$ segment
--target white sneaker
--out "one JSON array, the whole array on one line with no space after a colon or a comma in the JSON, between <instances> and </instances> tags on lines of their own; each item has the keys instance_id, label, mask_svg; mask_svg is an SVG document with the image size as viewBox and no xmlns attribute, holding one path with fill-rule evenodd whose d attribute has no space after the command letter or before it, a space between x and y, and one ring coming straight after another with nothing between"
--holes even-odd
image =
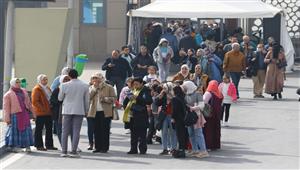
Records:
<instances>
[{"instance_id":1,"label":"white sneaker","mask_svg":"<svg viewBox=\"0 0 300 170\"><path fill-rule=\"evenodd\" d=\"M224 126L226 127L230 127L229 126L228 122L224 122Z\"/></svg>"},{"instance_id":2,"label":"white sneaker","mask_svg":"<svg viewBox=\"0 0 300 170\"><path fill-rule=\"evenodd\" d=\"M60 154L60 157L68 157L68 154L64 153Z\"/></svg>"},{"instance_id":3,"label":"white sneaker","mask_svg":"<svg viewBox=\"0 0 300 170\"><path fill-rule=\"evenodd\" d=\"M197 158L204 158L209 157L209 156L208 152L200 152L199 154L195 155Z\"/></svg>"},{"instance_id":4,"label":"white sneaker","mask_svg":"<svg viewBox=\"0 0 300 170\"><path fill-rule=\"evenodd\" d=\"M76 152L77 153L72 152L68 155L72 158L80 158L80 155Z\"/></svg>"},{"instance_id":5,"label":"white sneaker","mask_svg":"<svg viewBox=\"0 0 300 170\"><path fill-rule=\"evenodd\" d=\"M28 148L25 148L25 152L30 153L31 152L31 148L30 147L26 147Z\"/></svg>"}]
</instances>

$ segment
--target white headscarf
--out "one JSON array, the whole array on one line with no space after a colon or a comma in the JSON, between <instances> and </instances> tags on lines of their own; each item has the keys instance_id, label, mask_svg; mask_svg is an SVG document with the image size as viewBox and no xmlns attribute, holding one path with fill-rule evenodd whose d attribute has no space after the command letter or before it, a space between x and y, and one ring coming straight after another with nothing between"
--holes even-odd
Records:
<instances>
[{"instance_id":1,"label":"white headscarf","mask_svg":"<svg viewBox=\"0 0 300 170\"><path fill-rule=\"evenodd\" d=\"M163 84L163 88L167 90L166 94L168 99L172 99L174 97L174 93L173 90L174 84L172 82L168 82Z\"/></svg>"},{"instance_id":2,"label":"white headscarf","mask_svg":"<svg viewBox=\"0 0 300 170\"><path fill-rule=\"evenodd\" d=\"M64 79L65 79L65 77L69 76L67 75L61 75L59 80L60 84L62 84Z\"/></svg>"},{"instance_id":3,"label":"white headscarf","mask_svg":"<svg viewBox=\"0 0 300 170\"><path fill-rule=\"evenodd\" d=\"M10 85L11 87L15 87L16 85L16 81L19 80L18 78L14 78L10 80Z\"/></svg>"},{"instance_id":4,"label":"white headscarf","mask_svg":"<svg viewBox=\"0 0 300 170\"><path fill-rule=\"evenodd\" d=\"M182 85L181 86L185 91L186 89L186 94L190 94L194 93L197 89L197 86L193 83L195 82L189 81L184 81Z\"/></svg>"},{"instance_id":5,"label":"white headscarf","mask_svg":"<svg viewBox=\"0 0 300 170\"><path fill-rule=\"evenodd\" d=\"M189 70L190 70L188 65L187 64L183 64L181 67L180 73L185 77L188 76L189 72ZM183 69L181 68L185 68L183 67L187 68L187 73L185 74L183 74L181 70Z\"/></svg>"},{"instance_id":6,"label":"white headscarf","mask_svg":"<svg viewBox=\"0 0 300 170\"><path fill-rule=\"evenodd\" d=\"M68 67L64 67L61 72L61 75L68 75L68 74L70 70L70 68Z\"/></svg>"},{"instance_id":7,"label":"white headscarf","mask_svg":"<svg viewBox=\"0 0 300 170\"><path fill-rule=\"evenodd\" d=\"M49 102L50 100L50 98L52 93L48 86L47 85L43 85L41 82L44 78L48 78L47 77L45 74L41 74L37 76L37 81L38 83L42 88L45 93L48 100Z\"/></svg>"}]
</instances>

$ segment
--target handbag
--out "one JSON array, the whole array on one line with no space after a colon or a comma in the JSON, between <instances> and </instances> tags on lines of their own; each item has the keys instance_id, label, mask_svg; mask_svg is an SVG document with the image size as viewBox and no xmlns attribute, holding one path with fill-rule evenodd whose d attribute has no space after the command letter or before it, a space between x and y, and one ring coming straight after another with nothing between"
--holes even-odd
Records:
<instances>
[{"instance_id":1,"label":"handbag","mask_svg":"<svg viewBox=\"0 0 300 170\"><path fill-rule=\"evenodd\" d=\"M113 120L119 120L119 116L118 109L115 107L113 107Z\"/></svg>"},{"instance_id":2,"label":"handbag","mask_svg":"<svg viewBox=\"0 0 300 170\"><path fill-rule=\"evenodd\" d=\"M198 116L196 112L189 110L191 109L186 109L186 114L184 120L184 124L187 126L191 126L195 124L195 122L196 124L198 120Z\"/></svg>"},{"instance_id":3,"label":"handbag","mask_svg":"<svg viewBox=\"0 0 300 170\"><path fill-rule=\"evenodd\" d=\"M206 119L207 118L208 118L212 116L211 111L212 113L212 108L210 104L205 104L203 110L202 109L202 113Z\"/></svg>"}]
</instances>

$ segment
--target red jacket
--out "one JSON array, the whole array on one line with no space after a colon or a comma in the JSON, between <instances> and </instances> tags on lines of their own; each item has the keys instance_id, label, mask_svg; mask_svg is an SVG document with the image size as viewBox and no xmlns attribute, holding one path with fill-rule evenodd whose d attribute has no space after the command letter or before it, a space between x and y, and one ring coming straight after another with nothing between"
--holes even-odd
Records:
<instances>
[{"instance_id":1,"label":"red jacket","mask_svg":"<svg viewBox=\"0 0 300 170\"><path fill-rule=\"evenodd\" d=\"M230 96L233 102L236 102L237 98L237 93L235 85L231 82L230 83L227 94ZM219 89L222 93L223 85L224 87L224 82L222 82L221 84L220 82Z\"/></svg>"}]
</instances>

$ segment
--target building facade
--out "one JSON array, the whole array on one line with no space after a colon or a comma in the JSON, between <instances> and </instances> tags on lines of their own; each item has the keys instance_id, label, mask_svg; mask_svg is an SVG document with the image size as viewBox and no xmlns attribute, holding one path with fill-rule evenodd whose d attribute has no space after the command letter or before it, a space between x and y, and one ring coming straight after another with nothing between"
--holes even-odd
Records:
<instances>
[{"instance_id":1,"label":"building facade","mask_svg":"<svg viewBox=\"0 0 300 170\"><path fill-rule=\"evenodd\" d=\"M110 54L113 49L120 49L124 45L126 45L127 23L127 19L126 15L127 11L128 1L124 0L73 0L74 6L73 5L74 12L74 54L83 53L88 55L90 60L95 61L102 61ZM56 0L56 2L48 2L46 7L53 8L68 7L68 0Z\"/></svg>"}]
</instances>

